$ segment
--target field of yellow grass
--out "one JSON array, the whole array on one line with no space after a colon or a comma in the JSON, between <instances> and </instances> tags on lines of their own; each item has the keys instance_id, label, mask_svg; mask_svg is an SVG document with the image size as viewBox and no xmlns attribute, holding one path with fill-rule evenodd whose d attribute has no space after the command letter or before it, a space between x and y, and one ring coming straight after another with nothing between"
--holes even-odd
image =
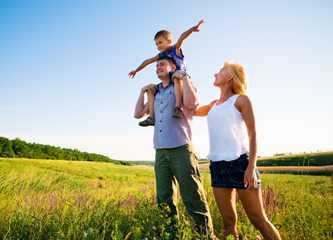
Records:
<instances>
[{"instance_id":1,"label":"field of yellow grass","mask_svg":"<svg viewBox=\"0 0 333 240\"><path fill-rule=\"evenodd\" d=\"M125 166L108 163L82 162L51 160L12 159L0 159L0 239L111 239L116 240L125 239L174 239L167 231L168 221L156 206L154 173L152 167L146 166ZM324 240L332 238L333 229L332 208L333 204L332 185L330 177L324 176L305 176L282 174L262 174L262 180L263 200L268 216L279 229L283 239L303 240L308 239ZM210 185L210 177L207 171L202 171L202 178L216 231L219 236L223 227L222 220L215 202ZM239 216L238 227L242 236L249 240L254 239L259 234L250 223L238 201L237 206ZM179 206L180 220L178 238L186 240L194 237L191 223L181 202Z\"/></svg>"}]
</instances>

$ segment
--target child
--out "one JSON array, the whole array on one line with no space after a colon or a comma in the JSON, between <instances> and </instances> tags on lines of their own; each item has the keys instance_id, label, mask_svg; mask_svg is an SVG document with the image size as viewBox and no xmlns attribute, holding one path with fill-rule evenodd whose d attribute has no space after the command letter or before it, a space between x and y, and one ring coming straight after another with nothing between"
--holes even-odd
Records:
<instances>
[{"instance_id":1,"label":"child","mask_svg":"<svg viewBox=\"0 0 333 240\"><path fill-rule=\"evenodd\" d=\"M192 27L183 33L181 35L175 44L173 44L171 32L166 30L162 30L156 33L154 38L156 46L160 53L154 57L147 59L140 65L134 70L129 73L129 77L132 78L140 71L146 66L159 60L166 57L172 58L175 63L176 67L176 71L172 75L172 79L175 85L174 87L175 91L176 105L173 113L173 117L177 118L181 118L182 114L181 110L182 88L182 83L181 79L188 74L186 72L186 67L183 53L181 48L183 41L187 38L194 32L200 32L200 27L203 23L203 20L200 20L197 25ZM147 89L146 92L148 92L149 117L145 120L139 123L140 126L154 126L155 122L154 116L153 105L154 97L150 97L155 91L152 89Z\"/></svg>"}]
</instances>

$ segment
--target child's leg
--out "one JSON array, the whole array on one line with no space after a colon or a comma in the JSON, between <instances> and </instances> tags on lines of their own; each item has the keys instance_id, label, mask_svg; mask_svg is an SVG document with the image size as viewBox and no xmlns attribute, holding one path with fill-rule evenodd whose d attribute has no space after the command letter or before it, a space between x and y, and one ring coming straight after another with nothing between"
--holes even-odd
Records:
<instances>
[{"instance_id":1,"label":"child's leg","mask_svg":"<svg viewBox=\"0 0 333 240\"><path fill-rule=\"evenodd\" d=\"M182 109L181 111L183 96L183 79L186 75L186 73L182 71L177 71L173 73L172 78L174 82L174 91L176 102L175 107L173 113L173 117L178 118L182 118Z\"/></svg>"},{"instance_id":2,"label":"child's leg","mask_svg":"<svg viewBox=\"0 0 333 240\"><path fill-rule=\"evenodd\" d=\"M182 79L178 78L174 78L174 92L176 100L176 105L174 105L178 108L180 108L182 104L183 88L183 83Z\"/></svg>"},{"instance_id":3,"label":"child's leg","mask_svg":"<svg viewBox=\"0 0 333 240\"><path fill-rule=\"evenodd\" d=\"M145 92L146 92L147 96L148 105L149 117L146 119L140 122L139 121L139 126L145 127L148 126L153 126L155 125L154 114L154 97L156 89L155 90L156 86L157 85L153 85L152 83L151 87L147 88Z\"/></svg>"},{"instance_id":4,"label":"child's leg","mask_svg":"<svg viewBox=\"0 0 333 240\"><path fill-rule=\"evenodd\" d=\"M172 78L174 82L174 92L176 100L176 107L179 108L182 106L182 102L183 88L183 80L182 80L185 75L186 77L186 73L182 71L178 70L173 73Z\"/></svg>"},{"instance_id":5,"label":"child's leg","mask_svg":"<svg viewBox=\"0 0 333 240\"><path fill-rule=\"evenodd\" d=\"M153 88L147 90L147 92L148 105L149 113L149 118L150 116L153 120L154 118L154 101L155 89L151 89Z\"/></svg>"}]
</instances>

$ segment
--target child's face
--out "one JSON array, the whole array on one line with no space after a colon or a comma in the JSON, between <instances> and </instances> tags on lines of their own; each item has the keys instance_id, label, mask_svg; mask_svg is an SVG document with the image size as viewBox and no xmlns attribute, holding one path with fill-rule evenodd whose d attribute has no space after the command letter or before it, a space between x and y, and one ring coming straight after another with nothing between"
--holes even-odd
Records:
<instances>
[{"instance_id":1,"label":"child's face","mask_svg":"<svg viewBox=\"0 0 333 240\"><path fill-rule=\"evenodd\" d=\"M162 52L166 50L171 46L172 42L169 40L163 37L158 37L155 41L156 46L158 50L158 51Z\"/></svg>"}]
</instances>

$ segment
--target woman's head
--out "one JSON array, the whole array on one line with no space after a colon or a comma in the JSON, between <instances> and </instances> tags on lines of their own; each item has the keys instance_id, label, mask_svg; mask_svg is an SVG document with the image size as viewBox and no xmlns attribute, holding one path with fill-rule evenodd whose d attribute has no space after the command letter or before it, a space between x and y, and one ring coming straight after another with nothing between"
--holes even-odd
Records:
<instances>
[{"instance_id":1,"label":"woman's head","mask_svg":"<svg viewBox=\"0 0 333 240\"><path fill-rule=\"evenodd\" d=\"M234 94L245 94L247 86L247 79L244 67L242 65L235 63L225 62L223 67L221 68L219 72L214 75L215 77L214 86L219 87L223 89L230 88Z\"/></svg>"}]
</instances>

